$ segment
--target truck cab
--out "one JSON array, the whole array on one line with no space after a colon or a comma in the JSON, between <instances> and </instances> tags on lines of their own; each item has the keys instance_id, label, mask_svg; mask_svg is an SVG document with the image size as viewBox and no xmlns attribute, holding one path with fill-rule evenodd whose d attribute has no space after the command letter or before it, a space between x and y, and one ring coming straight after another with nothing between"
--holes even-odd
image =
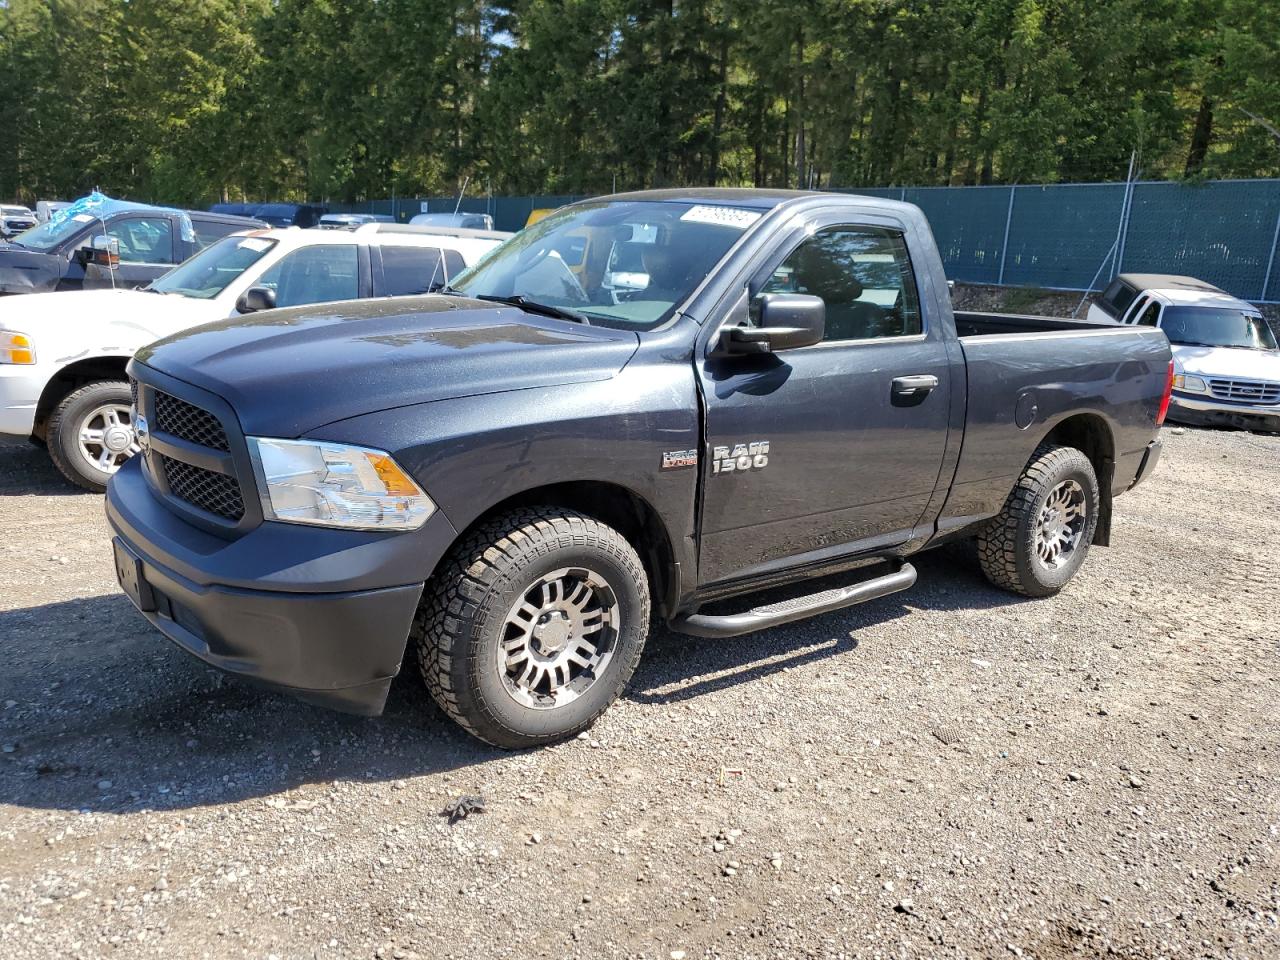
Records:
<instances>
[{"instance_id":1,"label":"truck cab","mask_svg":"<svg viewBox=\"0 0 1280 960\"><path fill-rule=\"evenodd\" d=\"M32 226L0 246L0 294L27 294L58 291L138 287L150 282L216 240L236 232L266 226L261 220L214 213L178 210L114 200L97 193L53 213L47 221Z\"/></svg>"}]
</instances>

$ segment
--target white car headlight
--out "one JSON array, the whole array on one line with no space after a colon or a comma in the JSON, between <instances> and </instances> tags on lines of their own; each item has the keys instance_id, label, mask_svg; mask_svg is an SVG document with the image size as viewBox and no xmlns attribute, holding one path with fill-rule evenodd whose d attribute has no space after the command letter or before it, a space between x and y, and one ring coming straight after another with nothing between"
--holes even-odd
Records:
<instances>
[{"instance_id":1,"label":"white car headlight","mask_svg":"<svg viewBox=\"0 0 1280 960\"><path fill-rule=\"evenodd\" d=\"M30 365L35 363L35 353L31 339L28 335L14 331L0 330L0 363Z\"/></svg>"},{"instance_id":2,"label":"white car headlight","mask_svg":"<svg viewBox=\"0 0 1280 960\"><path fill-rule=\"evenodd\" d=\"M1208 388L1205 380L1198 376L1182 374L1178 374L1174 376L1173 388L1184 392L1199 393L1208 393Z\"/></svg>"},{"instance_id":3,"label":"white car headlight","mask_svg":"<svg viewBox=\"0 0 1280 960\"><path fill-rule=\"evenodd\" d=\"M264 516L268 519L305 524L367 530L413 530L423 525L437 507L389 454L379 450L322 441L299 441L248 437L248 444L261 487Z\"/></svg>"}]
</instances>

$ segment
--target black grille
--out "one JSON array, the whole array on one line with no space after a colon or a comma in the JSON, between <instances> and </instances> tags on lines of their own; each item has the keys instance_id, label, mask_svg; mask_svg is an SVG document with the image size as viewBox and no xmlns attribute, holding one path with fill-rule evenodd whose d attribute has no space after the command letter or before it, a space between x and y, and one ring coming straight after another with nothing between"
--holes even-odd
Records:
<instances>
[{"instance_id":1,"label":"black grille","mask_svg":"<svg viewBox=\"0 0 1280 960\"><path fill-rule=\"evenodd\" d=\"M226 433L217 418L207 411L161 391L155 391L154 397L155 411L154 429L202 446L226 452L230 449Z\"/></svg>"},{"instance_id":2,"label":"black grille","mask_svg":"<svg viewBox=\"0 0 1280 960\"><path fill-rule=\"evenodd\" d=\"M132 404L135 410L139 410L139 390L137 381L130 376L129 382L132 400Z\"/></svg>"},{"instance_id":3,"label":"black grille","mask_svg":"<svg viewBox=\"0 0 1280 960\"><path fill-rule=\"evenodd\" d=\"M166 456L160 455L169 490L175 496L208 512L235 522L239 521L244 516L244 504L239 485L235 478L198 467Z\"/></svg>"},{"instance_id":4,"label":"black grille","mask_svg":"<svg viewBox=\"0 0 1280 960\"><path fill-rule=\"evenodd\" d=\"M1280 403L1280 382L1221 379L1210 379L1209 383L1211 392L1219 398L1232 401L1253 403L1266 405Z\"/></svg>"}]
</instances>

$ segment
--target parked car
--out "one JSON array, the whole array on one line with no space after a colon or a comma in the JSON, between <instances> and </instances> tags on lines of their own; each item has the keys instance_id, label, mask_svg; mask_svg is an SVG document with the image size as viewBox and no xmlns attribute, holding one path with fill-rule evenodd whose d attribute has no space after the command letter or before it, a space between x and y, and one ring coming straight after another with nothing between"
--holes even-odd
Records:
<instances>
[{"instance_id":1,"label":"parked car","mask_svg":"<svg viewBox=\"0 0 1280 960\"><path fill-rule=\"evenodd\" d=\"M201 211L186 211L120 201L96 193L53 215L48 221L28 229L0 247L0 294L20 294L101 288L130 288L149 283L215 240L238 231L266 226L262 221Z\"/></svg>"},{"instance_id":2,"label":"parked car","mask_svg":"<svg viewBox=\"0 0 1280 960\"><path fill-rule=\"evenodd\" d=\"M425 213L416 215L410 219L409 225L482 230L493 230L493 218L487 214L459 212L460 213Z\"/></svg>"},{"instance_id":3,"label":"parked car","mask_svg":"<svg viewBox=\"0 0 1280 960\"><path fill-rule=\"evenodd\" d=\"M1176 367L1169 419L1194 425L1222 425L1264 431L1280 431L1280 349L1275 332L1256 307L1200 280L1174 275L1122 274L1114 280L1090 308L1089 319L1156 327L1164 331L1171 344Z\"/></svg>"},{"instance_id":4,"label":"parked car","mask_svg":"<svg viewBox=\"0 0 1280 960\"><path fill-rule=\"evenodd\" d=\"M218 213L240 216L253 216L253 211L260 204L237 202L226 202L224 203L216 203L209 207L209 212Z\"/></svg>"},{"instance_id":5,"label":"parked car","mask_svg":"<svg viewBox=\"0 0 1280 960\"><path fill-rule=\"evenodd\" d=\"M109 476L138 448L124 366L134 351L151 340L218 319L280 306L424 293L434 284L442 286L498 243L500 239L442 237L419 231L382 235L272 229L223 238L141 290L100 290L13 298L0 311L0 433L33 438L46 443L54 463L72 483L101 492Z\"/></svg>"},{"instance_id":6,"label":"parked car","mask_svg":"<svg viewBox=\"0 0 1280 960\"><path fill-rule=\"evenodd\" d=\"M326 206L311 204L279 203L261 203L253 205L252 216L265 221L275 227L285 227L294 226L304 228L316 226L322 215L328 212Z\"/></svg>"},{"instance_id":7,"label":"parked car","mask_svg":"<svg viewBox=\"0 0 1280 960\"><path fill-rule=\"evenodd\" d=\"M618 696L635 667L654 619L700 638L739 635L906 589L917 578L910 555L948 541L975 538L984 573L997 585L1032 597L1056 593L1076 574L1091 546L1110 542L1111 502L1154 470L1171 377L1169 342L1157 330L1042 318L953 313L941 260L922 212L912 205L866 197L782 191L688 189L627 194L568 206L498 248L439 295L288 310L219 323L144 347L130 364L146 451L112 477L106 500L122 589L155 627L205 662L343 710L376 715L407 652L442 709L477 737L506 748L531 746L578 734ZM646 233L654 227L645 288L621 301L599 283L612 238ZM744 599L763 588L789 584L801 594L779 602ZM593 258L579 280L560 254L566 249ZM839 588L812 580L836 572L861 577Z\"/></svg>"},{"instance_id":8,"label":"parked car","mask_svg":"<svg viewBox=\"0 0 1280 960\"><path fill-rule=\"evenodd\" d=\"M72 205L70 201L54 201L42 200L37 202L35 210L37 221L41 223L47 222L53 214Z\"/></svg>"},{"instance_id":9,"label":"parked car","mask_svg":"<svg viewBox=\"0 0 1280 960\"><path fill-rule=\"evenodd\" d=\"M395 223L394 218L388 215L384 215L368 213L327 213L320 217L317 226L321 229L331 229L354 230L361 226L371 223Z\"/></svg>"},{"instance_id":10,"label":"parked car","mask_svg":"<svg viewBox=\"0 0 1280 960\"><path fill-rule=\"evenodd\" d=\"M37 225L36 215L27 207L19 205L0 205L0 239L8 239Z\"/></svg>"}]
</instances>

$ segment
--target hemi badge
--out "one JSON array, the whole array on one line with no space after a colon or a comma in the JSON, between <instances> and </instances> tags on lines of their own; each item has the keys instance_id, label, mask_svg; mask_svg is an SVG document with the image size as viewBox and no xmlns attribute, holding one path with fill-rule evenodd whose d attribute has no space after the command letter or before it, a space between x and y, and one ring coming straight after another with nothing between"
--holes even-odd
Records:
<instances>
[{"instance_id":1,"label":"hemi badge","mask_svg":"<svg viewBox=\"0 0 1280 960\"><path fill-rule=\"evenodd\" d=\"M698 462L698 452L696 448L687 450L669 451L663 453L661 469L666 470L678 469L697 466Z\"/></svg>"}]
</instances>

